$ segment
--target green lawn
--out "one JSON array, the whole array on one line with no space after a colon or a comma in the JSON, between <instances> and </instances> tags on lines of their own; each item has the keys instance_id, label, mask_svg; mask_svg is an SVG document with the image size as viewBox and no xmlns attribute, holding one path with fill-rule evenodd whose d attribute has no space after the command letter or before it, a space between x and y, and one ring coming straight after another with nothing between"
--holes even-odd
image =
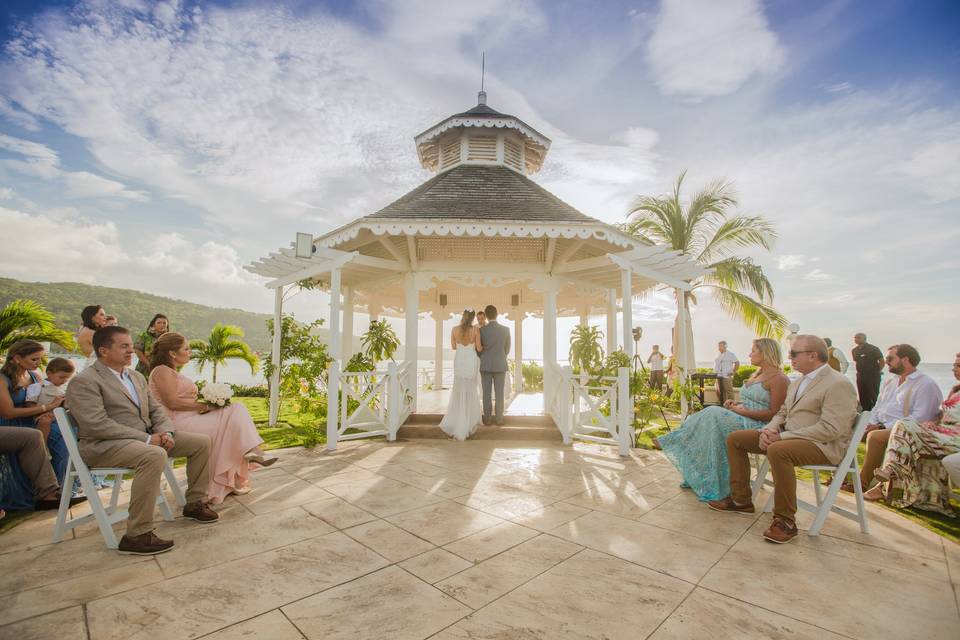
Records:
<instances>
[{"instance_id":1,"label":"green lawn","mask_svg":"<svg viewBox=\"0 0 960 640\"><path fill-rule=\"evenodd\" d=\"M914 521L948 539L960 544L960 518L946 516L938 513L911 508L907 509L898 509L890 507L881 502L880 506L895 512L906 518ZM645 428L637 431L637 447L645 449L654 449L652 439L670 431L662 418L658 418ZM809 482L812 477L812 473L804 470L797 470L797 478ZM858 451L858 460L862 464L865 454L865 444L860 444ZM674 430L679 424L679 420L671 416L670 425ZM960 501L952 500L951 504L960 513Z\"/></svg>"},{"instance_id":2,"label":"green lawn","mask_svg":"<svg viewBox=\"0 0 960 640\"><path fill-rule=\"evenodd\" d=\"M274 427L268 427L269 411L268 399L264 398L256 398L240 397L233 400L241 402L245 405L258 428L259 433L265 442L262 448L269 449L311 445L313 446L326 444L326 425L311 417L299 414L287 404L281 406L278 424Z\"/></svg>"}]
</instances>

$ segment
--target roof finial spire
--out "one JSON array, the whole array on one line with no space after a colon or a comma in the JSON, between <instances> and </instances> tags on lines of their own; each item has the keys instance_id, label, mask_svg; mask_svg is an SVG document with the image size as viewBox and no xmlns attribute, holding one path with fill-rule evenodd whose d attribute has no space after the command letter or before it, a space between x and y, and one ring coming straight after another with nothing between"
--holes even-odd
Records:
<instances>
[{"instance_id":1,"label":"roof finial spire","mask_svg":"<svg viewBox=\"0 0 960 640\"><path fill-rule=\"evenodd\" d=\"M482 52L481 73L481 86L480 90L478 94L478 105L486 105L486 92L484 91L485 71L485 52Z\"/></svg>"}]
</instances>

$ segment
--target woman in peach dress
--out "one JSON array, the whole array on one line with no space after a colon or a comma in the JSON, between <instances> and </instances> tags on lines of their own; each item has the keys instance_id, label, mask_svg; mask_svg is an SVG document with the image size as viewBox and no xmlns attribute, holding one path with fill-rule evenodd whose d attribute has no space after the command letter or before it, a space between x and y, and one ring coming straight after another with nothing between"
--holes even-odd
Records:
<instances>
[{"instance_id":1,"label":"woman in peach dress","mask_svg":"<svg viewBox=\"0 0 960 640\"><path fill-rule=\"evenodd\" d=\"M245 406L238 403L219 408L198 402L198 389L192 380L177 371L190 361L191 353L188 341L180 333L170 332L159 337L154 344L151 354L150 390L163 406L177 430L209 435L212 443L210 458L210 485L207 496L213 504L219 504L230 494L240 495L249 492L249 472L251 463L268 466L274 463L278 458L264 458L260 446L263 442Z\"/></svg>"}]
</instances>

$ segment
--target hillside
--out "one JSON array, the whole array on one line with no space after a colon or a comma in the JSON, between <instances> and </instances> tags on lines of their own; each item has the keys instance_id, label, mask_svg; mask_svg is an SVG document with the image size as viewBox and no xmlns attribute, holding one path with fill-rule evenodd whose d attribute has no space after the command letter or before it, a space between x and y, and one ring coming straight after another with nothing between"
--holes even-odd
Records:
<instances>
[{"instance_id":1,"label":"hillside","mask_svg":"<svg viewBox=\"0 0 960 640\"><path fill-rule=\"evenodd\" d=\"M31 283L0 277L0 308L18 298L32 299L41 304L53 313L60 328L74 333L80 325L80 311L88 304L101 304L108 314L116 315L122 325L137 332L142 331L155 313L162 313L170 318L172 329L192 338L205 338L217 322L239 326L245 331L248 344L257 351L269 352L270 342L265 321L271 316L234 309L222 309L144 293L139 291L67 282L59 283Z\"/></svg>"}]
</instances>

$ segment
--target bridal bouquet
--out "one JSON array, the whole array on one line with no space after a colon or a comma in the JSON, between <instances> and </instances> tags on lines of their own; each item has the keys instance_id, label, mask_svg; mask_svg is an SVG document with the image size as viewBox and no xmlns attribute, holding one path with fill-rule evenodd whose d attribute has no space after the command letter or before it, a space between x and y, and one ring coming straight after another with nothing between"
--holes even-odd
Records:
<instances>
[{"instance_id":1,"label":"bridal bouquet","mask_svg":"<svg viewBox=\"0 0 960 640\"><path fill-rule=\"evenodd\" d=\"M224 407L229 404L233 394L231 387L227 384L223 383L209 383L202 386L198 400L202 403L217 407Z\"/></svg>"}]
</instances>

